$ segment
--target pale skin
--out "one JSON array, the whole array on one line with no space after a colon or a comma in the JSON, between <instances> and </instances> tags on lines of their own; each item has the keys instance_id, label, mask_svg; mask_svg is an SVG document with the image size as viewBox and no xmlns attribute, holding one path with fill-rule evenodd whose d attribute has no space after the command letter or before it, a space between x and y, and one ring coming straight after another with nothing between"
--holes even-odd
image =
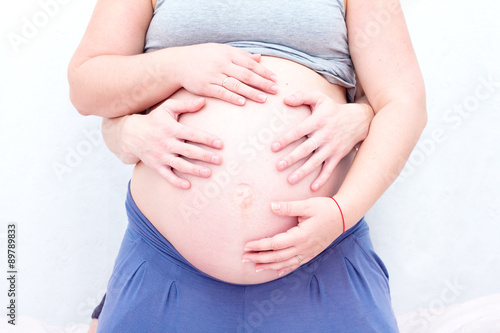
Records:
<instances>
[{"instance_id":1,"label":"pale skin","mask_svg":"<svg viewBox=\"0 0 500 333\"><path fill-rule=\"evenodd\" d=\"M309 159L309 164L322 163L334 165L328 158L337 159L344 149L350 150L360 137L363 141L346 178L334 197L342 208L346 229L350 228L365 214L397 177L416 143L427 121L424 84L398 1L348 0L346 20L351 54L359 79L375 114L365 137L357 132L351 139L354 143L342 145L341 139L335 143L336 151L332 152L328 135L333 128L323 129L318 122L304 123L296 127L296 132L288 138L286 134L277 142L283 147L290 141L305 135L320 138L319 148ZM116 36L111 40L93 43L83 41L70 66L69 76L72 87L72 100L81 113L98 115L109 118L132 114L164 100L180 87L203 96L214 96L238 105L241 97L261 102L258 95L262 92L273 93L273 74L258 66L259 56L210 44L213 52L207 54L210 69L192 73L177 73L175 68L184 68L172 64L190 60L188 48L173 48L142 55L144 33L152 14L151 4L140 0L131 1L125 6L134 6L133 10L123 8L112 0L100 0L97 5L93 20L98 22L86 32L91 36L105 29L107 36ZM312 259L342 233L342 220L338 208L330 198L312 198L304 201L271 203L271 210L278 215L297 216L299 224L285 233L247 243L244 247L248 250L242 259L256 263L256 270L268 269L275 270L281 275L286 274L300 266L295 256L300 257L304 263ZM128 151L121 137L128 121L138 116L132 116L107 120L109 132L105 133L111 149L130 163L143 158L140 153ZM324 96L310 92L295 93L295 101L286 103L311 105L315 108L310 118L332 107ZM112 102L127 98L136 86L142 84L148 68L159 63L163 64L156 74L162 80L146 83L146 93L141 100L131 100L125 105ZM359 42L367 24L373 21L376 15L390 13L390 22L366 43ZM193 112L204 104L202 100L189 105L163 105L172 113ZM220 150L216 136L207 133L197 132L195 141ZM201 170L185 163L185 169L177 170L203 176ZM168 181L181 188L183 180L172 172ZM206 151L192 152L194 159L207 160ZM107 22L106 11L121 11L111 16L121 22ZM226 75L235 78L231 85L220 86ZM91 101L85 101L84 91L97 96ZM229 68L220 61L220 51L227 56L223 60L230 63ZM304 146L301 153L297 152L295 158L312 148ZM291 164L294 156L286 156L282 159ZM364 108L352 114L367 114ZM168 165L164 158L158 165ZM189 80L188 75L196 76L196 80ZM87 82L103 82L97 86ZM272 143L273 151L280 151ZM188 82L198 82L191 87Z\"/></svg>"}]
</instances>

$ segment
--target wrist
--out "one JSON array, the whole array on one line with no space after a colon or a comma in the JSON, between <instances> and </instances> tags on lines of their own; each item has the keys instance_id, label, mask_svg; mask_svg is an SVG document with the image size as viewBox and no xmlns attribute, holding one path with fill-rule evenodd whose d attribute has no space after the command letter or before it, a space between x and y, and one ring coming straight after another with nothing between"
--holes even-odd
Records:
<instances>
[{"instance_id":1,"label":"wrist","mask_svg":"<svg viewBox=\"0 0 500 333\"><path fill-rule=\"evenodd\" d=\"M339 211L342 223L342 234L344 234L346 230L345 218L344 217L342 209L337 200L332 196L333 197L329 197L332 199Z\"/></svg>"},{"instance_id":2,"label":"wrist","mask_svg":"<svg viewBox=\"0 0 500 333\"><path fill-rule=\"evenodd\" d=\"M347 230L354 226L365 214L358 208L360 203L356 200L350 199L347 195L337 192L332 198L337 202L332 202L333 207L341 211L344 219L345 230ZM338 206L335 204L338 203Z\"/></svg>"},{"instance_id":3,"label":"wrist","mask_svg":"<svg viewBox=\"0 0 500 333\"><path fill-rule=\"evenodd\" d=\"M164 70L168 70L170 73L170 78L177 89L184 87L183 76L187 68L182 64L188 55L185 51L189 51L189 46L181 46L177 47L173 47L162 50L162 51L170 53L161 58L166 60L168 63L163 66Z\"/></svg>"},{"instance_id":4,"label":"wrist","mask_svg":"<svg viewBox=\"0 0 500 333\"><path fill-rule=\"evenodd\" d=\"M134 153L133 146L133 138L138 136L134 132L138 127L138 123L143 115L134 114L134 115L125 116L120 119L119 130L118 135L118 139L120 143L120 152L118 156L121 161L126 164L134 164L139 162L140 158Z\"/></svg>"}]
</instances>

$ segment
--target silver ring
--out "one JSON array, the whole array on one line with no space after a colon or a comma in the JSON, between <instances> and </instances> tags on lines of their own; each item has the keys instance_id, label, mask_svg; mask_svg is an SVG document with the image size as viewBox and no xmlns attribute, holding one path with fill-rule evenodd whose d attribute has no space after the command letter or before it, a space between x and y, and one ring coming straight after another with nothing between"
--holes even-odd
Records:
<instances>
[{"instance_id":1,"label":"silver ring","mask_svg":"<svg viewBox=\"0 0 500 333\"><path fill-rule=\"evenodd\" d=\"M302 265L303 262L297 254L296 256L295 256L297 260L298 260L300 265Z\"/></svg>"},{"instance_id":2,"label":"silver ring","mask_svg":"<svg viewBox=\"0 0 500 333\"><path fill-rule=\"evenodd\" d=\"M175 168L173 166L173 163L174 159L178 157L179 156L173 156L170 160L169 164L171 168Z\"/></svg>"},{"instance_id":3,"label":"silver ring","mask_svg":"<svg viewBox=\"0 0 500 333\"><path fill-rule=\"evenodd\" d=\"M315 146L314 150L318 149L318 144L316 140L314 138L310 137L309 139L312 140Z\"/></svg>"},{"instance_id":4,"label":"silver ring","mask_svg":"<svg viewBox=\"0 0 500 333\"><path fill-rule=\"evenodd\" d=\"M222 85L222 87L227 89L225 85L226 85L226 82L228 78L229 80L229 76L225 76L227 77L223 80Z\"/></svg>"}]
</instances>

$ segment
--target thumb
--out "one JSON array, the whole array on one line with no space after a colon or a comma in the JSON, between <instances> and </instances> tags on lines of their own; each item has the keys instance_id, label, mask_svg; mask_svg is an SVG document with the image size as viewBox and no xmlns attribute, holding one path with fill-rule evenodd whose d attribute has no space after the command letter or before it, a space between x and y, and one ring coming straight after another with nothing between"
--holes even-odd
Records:
<instances>
[{"instance_id":1,"label":"thumb","mask_svg":"<svg viewBox=\"0 0 500 333\"><path fill-rule=\"evenodd\" d=\"M191 112L196 112L200 110L205 104L205 98L199 97L201 98L182 100L168 100L162 105L169 113L178 115L179 114Z\"/></svg>"},{"instance_id":2,"label":"thumb","mask_svg":"<svg viewBox=\"0 0 500 333\"><path fill-rule=\"evenodd\" d=\"M307 105L311 107L311 108L315 108L319 103L323 102L325 95L318 91L308 91L306 92L302 91L298 91L293 94L286 97L283 101L286 105L292 106Z\"/></svg>"},{"instance_id":3,"label":"thumb","mask_svg":"<svg viewBox=\"0 0 500 333\"><path fill-rule=\"evenodd\" d=\"M274 214L282 216L305 216L309 206L305 201L294 201L290 202L271 202L271 209Z\"/></svg>"}]
</instances>

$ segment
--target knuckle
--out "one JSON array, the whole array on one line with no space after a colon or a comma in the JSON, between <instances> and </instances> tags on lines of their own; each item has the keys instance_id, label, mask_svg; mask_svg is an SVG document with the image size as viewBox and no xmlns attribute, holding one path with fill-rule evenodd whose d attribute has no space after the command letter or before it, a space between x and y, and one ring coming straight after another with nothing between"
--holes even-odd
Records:
<instances>
[{"instance_id":1,"label":"knuckle","mask_svg":"<svg viewBox=\"0 0 500 333\"><path fill-rule=\"evenodd\" d=\"M302 155L306 155L309 154L314 147L307 142L308 143L303 144L299 147L299 151Z\"/></svg>"},{"instance_id":2,"label":"knuckle","mask_svg":"<svg viewBox=\"0 0 500 333\"><path fill-rule=\"evenodd\" d=\"M312 121L314 128L318 129L322 127L325 122L321 117L314 117L312 120Z\"/></svg>"},{"instance_id":3,"label":"knuckle","mask_svg":"<svg viewBox=\"0 0 500 333\"><path fill-rule=\"evenodd\" d=\"M238 102L239 96L235 94L231 94L231 96L229 98L230 102L234 104L239 104Z\"/></svg>"},{"instance_id":4,"label":"knuckle","mask_svg":"<svg viewBox=\"0 0 500 333\"><path fill-rule=\"evenodd\" d=\"M176 134L178 130L177 126L162 126L158 128L160 133L161 134L167 137L171 137L175 135Z\"/></svg>"},{"instance_id":5,"label":"knuckle","mask_svg":"<svg viewBox=\"0 0 500 333\"><path fill-rule=\"evenodd\" d=\"M256 69L257 67L257 61L256 63L253 59L249 58L247 64L247 68L252 71Z\"/></svg>"},{"instance_id":6,"label":"knuckle","mask_svg":"<svg viewBox=\"0 0 500 333\"><path fill-rule=\"evenodd\" d=\"M224 88L220 87L217 91L215 97L218 98L222 100L226 100L227 98L228 93L227 92Z\"/></svg>"},{"instance_id":7,"label":"knuckle","mask_svg":"<svg viewBox=\"0 0 500 333\"><path fill-rule=\"evenodd\" d=\"M282 258L277 252L275 255L274 262L278 263L281 262L282 262Z\"/></svg>"},{"instance_id":8,"label":"knuckle","mask_svg":"<svg viewBox=\"0 0 500 333\"><path fill-rule=\"evenodd\" d=\"M301 133L300 128L297 127L293 129L290 133L290 137L295 139L299 139L301 137Z\"/></svg>"},{"instance_id":9,"label":"knuckle","mask_svg":"<svg viewBox=\"0 0 500 333\"><path fill-rule=\"evenodd\" d=\"M194 149L190 146L192 145L187 145L187 147L186 145L182 151L182 153L183 155L188 157L193 156L194 152Z\"/></svg>"},{"instance_id":10,"label":"knuckle","mask_svg":"<svg viewBox=\"0 0 500 333\"><path fill-rule=\"evenodd\" d=\"M290 214L291 212L291 205L289 203L285 203L283 209L284 210L286 214Z\"/></svg>"},{"instance_id":11,"label":"knuckle","mask_svg":"<svg viewBox=\"0 0 500 333\"><path fill-rule=\"evenodd\" d=\"M196 166L192 165L189 168L189 173L194 175L198 175L199 174L199 170L200 168Z\"/></svg>"},{"instance_id":12,"label":"knuckle","mask_svg":"<svg viewBox=\"0 0 500 333\"><path fill-rule=\"evenodd\" d=\"M157 160L161 160L163 156L163 153L158 151L150 151L149 153L153 159Z\"/></svg>"},{"instance_id":13,"label":"knuckle","mask_svg":"<svg viewBox=\"0 0 500 333\"><path fill-rule=\"evenodd\" d=\"M279 245L273 238L271 245L271 249L275 251L279 249Z\"/></svg>"},{"instance_id":14,"label":"knuckle","mask_svg":"<svg viewBox=\"0 0 500 333\"><path fill-rule=\"evenodd\" d=\"M303 169L312 170L318 168L319 166L323 164L323 162L322 160L318 158L319 159L313 159L311 162L311 163L310 167L307 167Z\"/></svg>"},{"instance_id":15,"label":"knuckle","mask_svg":"<svg viewBox=\"0 0 500 333\"><path fill-rule=\"evenodd\" d=\"M189 139L189 141L197 142L197 141L199 138L199 136L196 130L192 129L186 129L186 134Z\"/></svg>"},{"instance_id":16,"label":"knuckle","mask_svg":"<svg viewBox=\"0 0 500 333\"><path fill-rule=\"evenodd\" d=\"M333 131L328 131L325 138L327 142L330 142L334 140L335 136L335 132Z\"/></svg>"},{"instance_id":17,"label":"knuckle","mask_svg":"<svg viewBox=\"0 0 500 333\"><path fill-rule=\"evenodd\" d=\"M247 82L251 81L254 75L250 70L244 70L242 76L244 81Z\"/></svg>"},{"instance_id":18,"label":"knuckle","mask_svg":"<svg viewBox=\"0 0 500 333\"><path fill-rule=\"evenodd\" d=\"M232 90L236 92L239 92L241 90L242 86L241 82L238 80L237 79L233 85L233 89Z\"/></svg>"},{"instance_id":19,"label":"knuckle","mask_svg":"<svg viewBox=\"0 0 500 333\"><path fill-rule=\"evenodd\" d=\"M202 153L201 159L204 161L209 162L211 162L212 154L208 153Z\"/></svg>"},{"instance_id":20,"label":"knuckle","mask_svg":"<svg viewBox=\"0 0 500 333\"><path fill-rule=\"evenodd\" d=\"M170 140L162 140L158 142L158 144L159 148L163 150L170 151L171 145L169 141Z\"/></svg>"}]
</instances>

